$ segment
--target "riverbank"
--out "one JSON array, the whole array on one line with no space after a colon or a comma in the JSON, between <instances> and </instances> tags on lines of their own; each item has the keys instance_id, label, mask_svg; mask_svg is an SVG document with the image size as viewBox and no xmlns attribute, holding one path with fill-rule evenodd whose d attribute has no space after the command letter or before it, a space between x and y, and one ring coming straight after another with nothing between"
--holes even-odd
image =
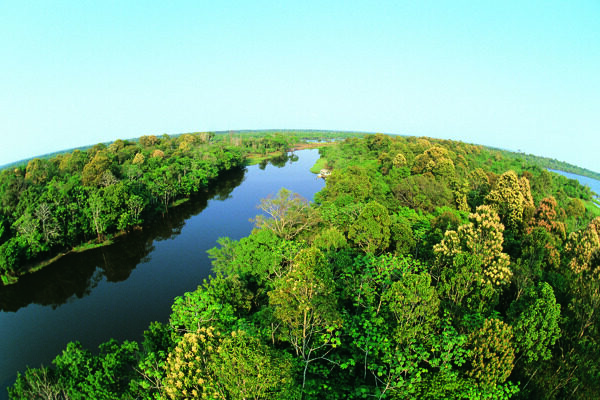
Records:
<instances>
[{"instance_id":1,"label":"riverbank","mask_svg":"<svg viewBox=\"0 0 600 400\"><path fill-rule=\"evenodd\" d=\"M600 193L600 180L588 176L580 175L566 171L548 168L548 171L558 174L570 179L575 179L581 184L586 186L590 188L592 196L590 200L584 201L585 206L588 211L595 217L600 216L600 198L598 197Z\"/></svg>"},{"instance_id":2,"label":"riverbank","mask_svg":"<svg viewBox=\"0 0 600 400\"><path fill-rule=\"evenodd\" d=\"M52 257L25 267L18 275L12 276L2 275L2 284L5 286L16 284L20 278L26 275L35 273L71 254L80 253L84 253L84 252L113 244L115 239L122 236L127 235L128 232L121 231L113 234L107 235L102 242L96 243L89 241L66 251L60 253ZM139 226L133 229L143 229Z\"/></svg>"},{"instance_id":3,"label":"riverbank","mask_svg":"<svg viewBox=\"0 0 600 400\"><path fill-rule=\"evenodd\" d=\"M326 158L320 157L311 168L310 171L315 174L319 174L322 169L326 168L327 162Z\"/></svg>"},{"instance_id":4,"label":"riverbank","mask_svg":"<svg viewBox=\"0 0 600 400\"><path fill-rule=\"evenodd\" d=\"M297 143L290 147L289 151L285 152L281 151L272 152L264 154L256 153L251 153L247 154L247 165L255 165L273 159L282 157L289 152L302 151L300 150L312 149L330 146L335 144L335 142L311 142L307 143ZM313 172L312 167L310 172Z\"/></svg>"},{"instance_id":5,"label":"riverbank","mask_svg":"<svg viewBox=\"0 0 600 400\"><path fill-rule=\"evenodd\" d=\"M27 275L34 274L55 263L63 258L72 254L76 254L112 245L116 239L129 235L131 232L143 230L147 224L152 224L155 220L150 220L141 225L133 226L129 231L120 231L104 235L102 242L97 242L96 239L83 243L68 250L60 252L52 257L33 263L26 265L15 275L0 275L0 287L13 285L19 282L19 279ZM189 202L191 197L184 197L186 198L176 199L168 206L168 210L172 210ZM208 183L210 186L218 177ZM219 173L227 172L232 170L224 170ZM195 195L201 192L197 192L191 195Z\"/></svg>"},{"instance_id":6,"label":"riverbank","mask_svg":"<svg viewBox=\"0 0 600 400\"><path fill-rule=\"evenodd\" d=\"M0 400L7 386L14 383L17 371L23 372L27 366L38 367L42 364L49 366L56 355L61 353L69 341L79 341L85 349L93 349L110 339L143 341L142 333L152 321L167 322L172 311L173 299L195 289L211 274L212 266L206 251L216 245L219 238L225 236L237 241L250 234L254 226L250 219L260 213L256 206L263 198L276 194L283 186L309 200L324 186L324 181L316 178L308 171L318 157L317 150L299 152L282 167L268 163L264 169L257 165L224 174L210 186L208 193L193 197L188 201L174 208L156 222L116 240L113 245L68 256L37 273L24 277L16 285L0 288L0 303L5 304L0 314L0 339L4 344L0 370Z\"/></svg>"},{"instance_id":7,"label":"riverbank","mask_svg":"<svg viewBox=\"0 0 600 400\"><path fill-rule=\"evenodd\" d=\"M0 280L0 286L9 286L17 283L22 276L33 274L53 264L69 254L80 253L91 250L112 245L115 239L127 235L129 231L120 231L111 234L105 235L105 239L101 242L96 244L94 240L76 246L69 250L64 251L44 260L26 265L15 275L1 275ZM264 162L283 157L286 153L280 151L263 154L248 154L246 157L246 166L255 165ZM293 145L291 151L297 151L322 147L332 145L334 142L318 142L314 143L298 143ZM175 199L167 208L170 210L188 202L190 198ZM132 230L138 230L143 229L143 226L135 226Z\"/></svg>"}]
</instances>

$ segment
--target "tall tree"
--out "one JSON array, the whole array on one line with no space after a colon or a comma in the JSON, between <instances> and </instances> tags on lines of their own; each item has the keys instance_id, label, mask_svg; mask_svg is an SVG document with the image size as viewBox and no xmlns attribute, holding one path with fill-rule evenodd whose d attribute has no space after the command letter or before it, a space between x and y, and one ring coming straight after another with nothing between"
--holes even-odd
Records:
<instances>
[{"instance_id":1,"label":"tall tree","mask_svg":"<svg viewBox=\"0 0 600 400\"><path fill-rule=\"evenodd\" d=\"M337 308L337 300L334 293L334 283L331 269L321 251L315 248L310 248L299 251L289 272L274 283L275 288L268 293L270 306L273 310L274 317L280 325L280 337L291 345L296 355L300 357L304 365L303 374L303 387L306 382L309 365L319 360L328 360L327 356L337 344L336 330L341 326L342 320Z\"/></svg>"}]
</instances>

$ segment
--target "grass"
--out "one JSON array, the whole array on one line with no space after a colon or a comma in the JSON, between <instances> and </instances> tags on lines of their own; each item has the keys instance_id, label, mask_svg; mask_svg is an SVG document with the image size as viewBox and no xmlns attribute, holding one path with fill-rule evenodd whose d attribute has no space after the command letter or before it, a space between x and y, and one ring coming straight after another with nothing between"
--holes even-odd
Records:
<instances>
[{"instance_id":1,"label":"grass","mask_svg":"<svg viewBox=\"0 0 600 400\"><path fill-rule=\"evenodd\" d=\"M310 169L311 172L317 174L321 171L320 170L325 168L327 164L327 160L321 156Z\"/></svg>"},{"instance_id":2,"label":"grass","mask_svg":"<svg viewBox=\"0 0 600 400\"><path fill-rule=\"evenodd\" d=\"M586 209L592 214L594 218L596 217L600 217L600 204L596 201L598 200L592 200L585 202Z\"/></svg>"},{"instance_id":3,"label":"grass","mask_svg":"<svg viewBox=\"0 0 600 400\"><path fill-rule=\"evenodd\" d=\"M27 271L27 273L32 273L37 271L51 264L61 258L67 254L72 253L80 253L89 250L109 245L113 243L112 237L118 236L118 234L107 239L100 243L92 242L87 242L73 248L69 251L59 254L52 258L39 263L34 266Z\"/></svg>"}]
</instances>

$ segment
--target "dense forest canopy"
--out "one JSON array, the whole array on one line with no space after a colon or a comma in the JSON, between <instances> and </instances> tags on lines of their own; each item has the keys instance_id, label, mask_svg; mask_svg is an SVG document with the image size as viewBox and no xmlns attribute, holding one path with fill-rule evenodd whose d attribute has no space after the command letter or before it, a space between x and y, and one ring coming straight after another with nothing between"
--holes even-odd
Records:
<instances>
[{"instance_id":1,"label":"dense forest canopy","mask_svg":"<svg viewBox=\"0 0 600 400\"><path fill-rule=\"evenodd\" d=\"M317 138L325 139L345 137L351 133L319 132L277 132L261 133L256 132L217 134L206 132L169 136L143 136L136 140L118 140L109 144L100 144L87 148L30 160L25 163L0 170L0 275L2 284L14 283L21 274L44 267L52 257L79 246L84 248L102 243L116 234L129 231L167 212L170 205L186 199L204 189L222 171L243 166L250 161L259 161L263 158L287 152L295 143Z\"/></svg>"},{"instance_id":2,"label":"dense forest canopy","mask_svg":"<svg viewBox=\"0 0 600 400\"><path fill-rule=\"evenodd\" d=\"M84 151L78 150L46 159L32 159L25 166L3 169L0 174L0 274L4 283L10 283L37 263L59 253L90 241L103 242L109 235L132 229L159 214L167 212L168 207L174 200L187 197L203 188L222 171L244 164L244 157L240 147L224 141L212 143L210 134L181 135L177 138L145 136L135 142L118 140L108 146L100 144Z\"/></svg>"},{"instance_id":3,"label":"dense forest canopy","mask_svg":"<svg viewBox=\"0 0 600 400\"><path fill-rule=\"evenodd\" d=\"M460 399L559 398L600 398L600 210L593 204L590 189L515 155L455 141L378 135L346 139L321 149L322 164L332 172L313 204L284 189L261 202L252 234L236 242L225 237L209 252L215 273L195 290L175 299L168 323L152 322L140 343L108 341L93 352L73 342L48 367L28 368L9 390L11 398L108 399L173 399L196 398L240 399L453 398ZM71 231L87 239L137 224L151 206L155 214L164 212L171 201L195 191L221 169L243 164L243 151L224 142L212 144L193 135L188 139L151 138L70 156L58 162L38 161L20 171L3 172L2 200L5 230L16 226L15 236L3 236L2 249L9 242L22 252L29 248L26 225L33 223L41 252ZM72 220L68 207L63 211L45 191L26 194L43 183L60 199L60 188L73 187L85 213ZM95 202L112 202L114 196L125 211L104 222L94 223ZM178 186L165 198L162 189L151 190L155 181ZM138 215L130 204L137 195L143 207ZM197 152L188 162L179 152ZM148 164L159 166L155 173L143 170ZM4 257L24 254L3 250ZM145 172L158 174L146 183ZM10 190L22 192L19 201Z\"/></svg>"}]
</instances>

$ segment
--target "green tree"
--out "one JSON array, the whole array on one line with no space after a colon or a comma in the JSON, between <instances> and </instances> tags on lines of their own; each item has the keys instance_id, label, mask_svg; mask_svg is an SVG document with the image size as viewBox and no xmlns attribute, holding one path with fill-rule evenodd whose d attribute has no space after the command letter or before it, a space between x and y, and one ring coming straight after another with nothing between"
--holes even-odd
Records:
<instances>
[{"instance_id":1,"label":"green tree","mask_svg":"<svg viewBox=\"0 0 600 400\"><path fill-rule=\"evenodd\" d=\"M249 311L252 295L236 275L228 276L217 275L207 280L196 290L175 298L169 323L174 332L184 333L195 332L201 328L211 327L224 332L232 329L238 319L239 315Z\"/></svg>"},{"instance_id":2,"label":"green tree","mask_svg":"<svg viewBox=\"0 0 600 400\"><path fill-rule=\"evenodd\" d=\"M44 202L39 204L35 212L35 214L40 224L40 228L44 241L48 244L50 244L56 240L60 235L60 228L54 216L53 217L53 212L49 204Z\"/></svg>"},{"instance_id":3,"label":"green tree","mask_svg":"<svg viewBox=\"0 0 600 400\"><path fill-rule=\"evenodd\" d=\"M276 197L263 199L257 207L266 214L264 215L256 215L254 222L257 228L268 229L272 231L281 238L289 240L315 225L318 221L318 214L315 210L311 208L310 203L299 195L295 194L284 188L281 188Z\"/></svg>"},{"instance_id":4,"label":"green tree","mask_svg":"<svg viewBox=\"0 0 600 400\"><path fill-rule=\"evenodd\" d=\"M65 387L58 381L54 371L46 367L42 366L39 368L27 368L24 374L18 372L16 380L13 386L8 388L8 394L10 399L17 400L29 400L34 399L47 400L60 400L69 398Z\"/></svg>"},{"instance_id":5,"label":"green tree","mask_svg":"<svg viewBox=\"0 0 600 400\"><path fill-rule=\"evenodd\" d=\"M390 255L375 257L369 255L355 259L354 267L345 272L345 282L341 282L352 297L352 302L357 307L344 331L351 341L352 358L342 363L341 367L357 374L356 378L361 385L355 385L353 396L371 396L382 398L389 396L401 397L415 397L417 389L416 385L427 371L421 366L429 361L427 350L433 327L436 323L439 301L427 273L419 271L420 265L409 257L394 257Z\"/></svg>"},{"instance_id":6,"label":"green tree","mask_svg":"<svg viewBox=\"0 0 600 400\"><path fill-rule=\"evenodd\" d=\"M453 257L452 265L446 265L441 271L437 290L441 298L448 303L448 308L455 316L459 317L471 313L484 313L489 312L490 307L494 305L492 301L494 298L494 288L492 284L481 280L481 278L484 274L481 258L476 254L465 252L460 252Z\"/></svg>"},{"instance_id":7,"label":"green tree","mask_svg":"<svg viewBox=\"0 0 600 400\"><path fill-rule=\"evenodd\" d=\"M102 194L96 192L92 192L88 199L88 207L87 209L89 217L93 227L94 227L98 242L102 242L102 237L106 231L107 227L107 206Z\"/></svg>"},{"instance_id":8,"label":"green tree","mask_svg":"<svg viewBox=\"0 0 600 400\"><path fill-rule=\"evenodd\" d=\"M344 169L334 169L331 174L327 179L327 184L320 194L320 198L324 200L334 200L339 197L344 195L348 195L356 202L365 202L371 198L373 194L373 187L366 168L362 166L351 166Z\"/></svg>"},{"instance_id":9,"label":"green tree","mask_svg":"<svg viewBox=\"0 0 600 400\"><path fill-rule=\"evenodd\" d=\"M410 222L408 219L401 216L395 216L392 220L392 224L390 228L391 236L391 242L394 243L395 251L399 254L414 254L416 243Z\"/></svg>"},{"instance_id":10,"label":"green tree","mask_svg":"<svg viewBox=\"0 0 600 400\"><path fill-rule=\"evenodd\" d=\"M508 227L515 228L521 224L523 220L523 214L527 208L534 208L533 199L531 194L529 181L524 177L519 179L514 171L507 171L500 176L494 184L490 192L485 199L486 204L491 205L494 210L499 214L503 223Z\"/></svg>"},{"instance_id":11,"label":"green tree","mask_svg":"<svg viewBox=\"0 0 600 400\"><path fill-rule=\"evenodd\" d=\"M434 246L434 251L436 255L436 264L441 267L452 265L454 257L461 252L465 252L476 255L480 258L483 268L483 273L480 279L485 283L489 283L495 286L501 286L509 283L512 276L512 272L509 267L509 256L502 252L503 235L504 227L495 211L490 206L479 206L476 212L469 216L470 222L459 227L457 231L447 231L442 242Z\"/></svg>"},{"instance_id":12,"label":"green tree","mask_svg":"<svg viewBox=\"0 0 600 400\"><path fill-rule=\"evenodd\" d=\"M418 274L412 273L404 275L401 280L395 281L385 293L382 298L395 318L396 322L395 337L398 344L403 345L407 345L416 341L425 341L432 333L438 318L439 300L435 289L431 284L431 276L427 273L423 272Z\"/></svg>"},{"instance_id":13,"label":"green tree","mask_svg":"<svg viewBox=\"0 0 600 400\"><path fill-rule=\"evenodd\" d=\"M236 330L224 338L216 350L210 369L212 374L220 383L228 395L227 398L234 399L299 399L301 392L295 381L295 365L291 357L283 352L275 350L261 343L257 338L242 330Z\"/></svg>"},{"instance_id":14,"label":"green tree","mask_svg":"<svg viewBox=\"0 0 600 400\"><path fill-rule=\"evenodd\" d=\"M137 343L126 341L119 345L114 339L100 345L97 356L88 351L77 342L70 342L64 351L53 360L54 369L43 367L36 369L28 369L24 375L19 375L14 386L9 389L9 396L14 399L65 399L82 400L91 398L109 400L125 397L128 390L128 382L134 375L133 366L138 348Z\"/></svg>"},{"instance_id":15,"label":"green tree","mask_svg":"<svg viewBox=\"0 0 600 400\"><path fill-rule=\"evenodd\" d=\"M530 364L542 360L549 360L551 356L551 348L560 336L560 304L557 304L552 287L548 283L542 282L534 287L530 287L523 297L512 304L508 314L511 318L515 337L515 348L521 355L525 363Z\"/></svg>"},{"instance_id":16,"label":"green tree","mask_svg":"<svg viewBox=\"0 0 600 400\"><path fill-rule=\"evenodd\" d=\"M497 319L486 319L482 327L469 336L469 342L468 346L471 351L469 357L470 369L466 374L473 378L485 388L490 387L494 387L505 382L510 375L514 365L514 361L513 332L511 326Z\"/></svg>"},{"instance_id":17,"label":"green tree","mask_svg":"<svg viewBox=\"0 0 600 400\"><path fill-rule=\"evenodd\" d=\"M269 305L273 310L273 315L280 325L280 337L291 345L296 355L300 357L304 365L303 377L302 382L305 387L309 365L319 360L326 360L327 356L338 343L336 331L342 323L341 316L337 309L337 300L333 290L335 286L331 269L321 251L315 248L310 248L299 251L289 272L275 282L274 289L269 292Z\"/></svg>"},{"instance_id":18,"label":"green tree","mask_svg":"<svg viewBox=\"0 0 600 400\"><path fill-rule=\"evenodd\" d=\"M390 243L390 238L391 234L390 230L391 222L387 209L379 203L373 201L366 204L356 220L350 227L348 234L348 238L356 244L360 248L369 253L379 253L387 249Z\"/></svg>"}]
</instances>

